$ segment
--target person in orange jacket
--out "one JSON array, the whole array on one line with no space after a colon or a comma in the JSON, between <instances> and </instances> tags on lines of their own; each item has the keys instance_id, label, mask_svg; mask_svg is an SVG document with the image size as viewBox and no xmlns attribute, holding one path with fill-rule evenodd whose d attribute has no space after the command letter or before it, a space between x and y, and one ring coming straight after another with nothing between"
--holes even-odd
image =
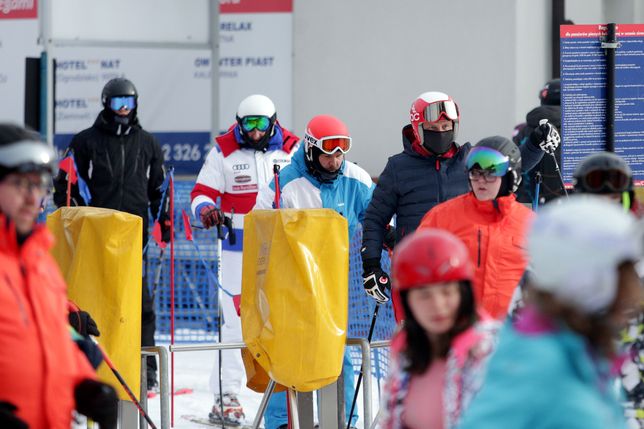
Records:
<instances>
[{"instance_id":1,"label":"person in orange jacket","mask_svg":"<svg viewBox=\"0 0 644 429\"><path fill-rule=\"evenodd\" d=\"M523 249L523 245L528 224L533 215L532 211L517 201L514 194L521 179L521 157L519 148L509 139L499 136L493 136L481 140L469 153L466 162L471 190L470 192L436 206L426 214L420 224L419 229L431 227L450 231L466 243L475 266L475 272L473 284L476 299L485 311L497 319L506 315L514 290L522 276L527 264Z\"/></svg>"},{"instance_id":2,"label":"person in orange jacket","mask_svg":"<svg viewBox=\"0 0 644 429\"><path fill-rule=\"evenodd\" d=\"M57 265L49 251L53 243L53 237L44 225L35 224L42 202L47 195L56 166L54 151L34 133L12 124L0 124L0 309L0 427L14 429L70 429L73 409L99 423L101 429L116 428L118 401L115 389L97 380L89 361L72 340L68 317L66 285Z\"/></svg>"}]
</instances>

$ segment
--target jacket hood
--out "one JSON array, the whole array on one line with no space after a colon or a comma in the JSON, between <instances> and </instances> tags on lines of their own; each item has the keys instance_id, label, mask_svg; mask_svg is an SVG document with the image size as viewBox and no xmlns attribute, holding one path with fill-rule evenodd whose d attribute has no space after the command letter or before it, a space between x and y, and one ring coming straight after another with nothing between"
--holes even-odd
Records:
<instances>
[{"instance_id":1,"label":"jacket hood","mask_svg":"<svg viewBox=\"0 0 644 429\"><path fill-rule=\"evenodd\" d=\"M528 113L527 112L526 119L527 125L533 128L539 127L539 121L542 119L548 119L549 122L553 124L559 129L561 128L561 107L554 105L543 105L535 108Z\"/></svg>"},{"instance_id":2,"label":"jacket hood","mask_svg":"<svg viewBox=\"0 0 644 429\"><path fill-rule=\"evenodd\" d=\"M423 158L427 158L428 156L432 156L432 154L422 147L419 142L415 139L412 128L411 123L403 127L402 132L403 151L409 155L414 157ZM419 152L419 149L423 154L425 151L428 155L424 156Z\"/></svg>"}]
</instances>

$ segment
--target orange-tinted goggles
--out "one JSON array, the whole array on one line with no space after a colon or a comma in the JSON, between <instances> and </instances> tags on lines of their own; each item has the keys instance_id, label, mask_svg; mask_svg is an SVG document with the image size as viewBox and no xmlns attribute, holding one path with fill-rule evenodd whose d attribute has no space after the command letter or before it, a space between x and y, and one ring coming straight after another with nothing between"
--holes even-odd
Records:
<instances>
[{"instance_id":1,"label":"orange-tinted goggles","mask_svg":"<svg viewBox=\"0 0 644 429\"><path fill-rule=\"evenodd\" d=\"M326 154L332 154L339 150L344 154L345 154L350 150L351 146L351 138L343 136L333 136L329 137L326 137L319 139L316 145L319 148Z\"/></svg>"}]
</instances>

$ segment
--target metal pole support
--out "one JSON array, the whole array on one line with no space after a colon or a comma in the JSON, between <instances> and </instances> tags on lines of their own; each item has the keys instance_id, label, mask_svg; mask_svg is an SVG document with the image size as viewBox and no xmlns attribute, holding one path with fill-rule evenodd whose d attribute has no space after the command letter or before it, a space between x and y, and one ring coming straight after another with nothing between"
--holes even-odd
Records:
<instances>
[{"instance_id":1,"label":"metal pole support","mask_svg":"<svg viewBox=\"0 0 644 429\"><path fill-rule=\"evenodd\" d=\"M150 346L148 347L142 347L142 362L146 361L147 356L154 355L158 355L159 361L159 393L160 399L161 429L170 429L170 390L168 366L168 352L166 348L162 346ZM141 401L147 412L147 385L141 384ZM147 428L147 423L141 416L140 427Z\"/></svg>"}]
</instances>

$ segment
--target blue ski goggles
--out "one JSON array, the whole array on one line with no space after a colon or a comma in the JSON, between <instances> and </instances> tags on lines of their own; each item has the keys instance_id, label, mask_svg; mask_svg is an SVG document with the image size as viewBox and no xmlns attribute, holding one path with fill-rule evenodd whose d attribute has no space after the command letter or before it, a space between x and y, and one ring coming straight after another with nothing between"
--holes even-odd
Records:
<instances>
[{"instance_id":1,"label":"blue ski goggles","mask_svg":"<svg viewBox=\"0 0 644 429\"><path fill-rule=\"evenodd\" d=\"M136 101L134 96L118 96L110 98L110 108L115 111L118 111L122 109L133 110L136 105Z\"/></svg>"},{"instance_id":2,"label":"blue ski goggles","mask_svg":"<svg viewBox=\"0 0 644 429\"><path fill-rule=\"evenodd\" d=\"M250 132L255 129L259 130L259 131L263 132L267 131L270 126L271 122L269 117L263 116L246 116L241 119L241 126L245 132Z\"/></svg>"},{"instance_id":3,"label":"blue ski goggles","mask_svg":"<svg viewBox=\"0 0 644 429\"><path fill-rule=\"evenodd\" d=\"M496 150L486 147L474 147L467 156L466 162L467 170L469 171L475 168L486 171L489 171L489 175L501 177L505 175L508 171L510 166L510 161L509 157Z\"/></svg>"}]
</instances>

